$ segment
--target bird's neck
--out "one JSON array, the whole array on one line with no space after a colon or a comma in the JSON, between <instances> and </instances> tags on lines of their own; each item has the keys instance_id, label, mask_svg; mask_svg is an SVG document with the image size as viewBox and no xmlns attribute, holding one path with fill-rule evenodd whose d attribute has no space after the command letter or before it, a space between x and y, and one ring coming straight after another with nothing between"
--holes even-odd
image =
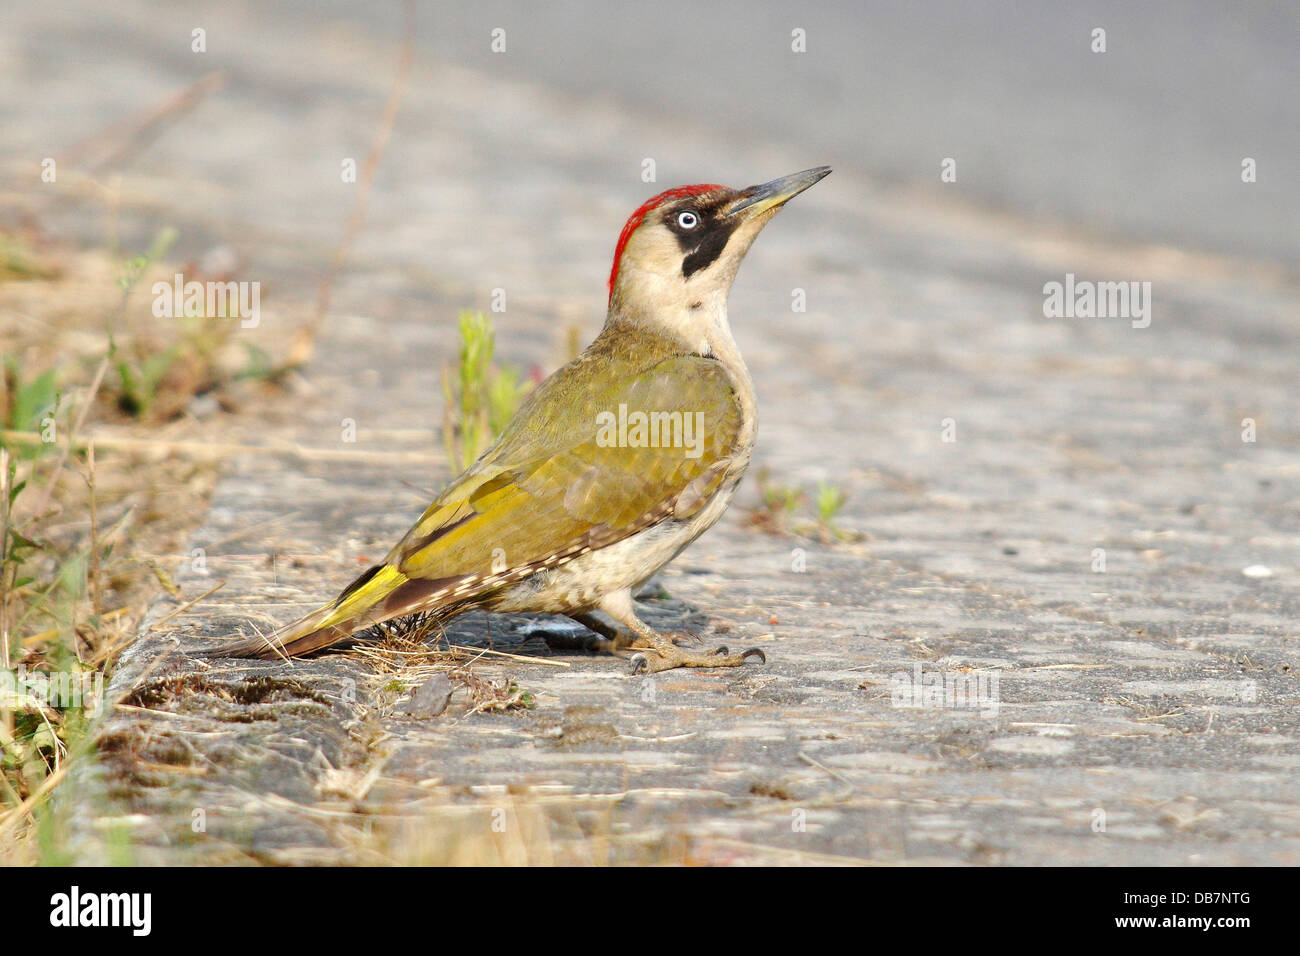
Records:
<instances>
[{"instance_id":1,"label":"bird's neck","mask_svg":"<svg viewBox=\"0 0 1300 956\"><path fill-rule=\"evenodd\" d=\"M638 308L625 302L611 308L600 338L612 337L627 343L654 342L669 344L673 351L683 350L719 361L730 372L742 409L745 437L751 442L756 422L757 410L751 377L730 329L727 310L727 292L723 290L673 308Z\"/></svg>"},{"instance_id":2,"label":"bird's neck","mask_svg":"<svg viewBox=\"0 0 1300 956\"><path fill-rule=\"evenodd\" d=\"M707 293L696 299L688 299L668 305L651 305L623 300L611 304L604 330L635 335L656 335L674 342L687 352L716 358L729 368L748 379L748 374L729 326L726 289Z\"/></svg>"}]
</instances>

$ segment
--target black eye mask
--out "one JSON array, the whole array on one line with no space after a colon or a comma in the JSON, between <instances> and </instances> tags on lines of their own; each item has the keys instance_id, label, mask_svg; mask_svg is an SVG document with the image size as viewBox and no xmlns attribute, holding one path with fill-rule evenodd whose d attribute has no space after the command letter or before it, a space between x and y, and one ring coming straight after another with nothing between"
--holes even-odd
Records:
<instances>
[{"instance_id":1,"label":"black eye mask","mask_svg":"<svg viewBox=\"0 0 1300 956\"><path fill-rule=\"evenodd\" d=\"M680 206L665 217L665 224L675 235L684 254L682 269L683 278L687 278L711 265L722 253L739 222L731 219L717 216L717 208L705 209L687 207L699 217L699 223L693 228L687 229L677 224L677 215L684 210Z\"/></svg>"}]
</instances>

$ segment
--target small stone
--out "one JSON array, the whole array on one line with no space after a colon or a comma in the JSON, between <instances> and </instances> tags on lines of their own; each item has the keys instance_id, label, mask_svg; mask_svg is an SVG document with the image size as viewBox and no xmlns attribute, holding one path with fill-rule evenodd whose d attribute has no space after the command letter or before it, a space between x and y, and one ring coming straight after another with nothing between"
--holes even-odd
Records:
<instances>
[{"instance_id":1,"label":"small stone","mask_svg":"<svg viewBox=\"0 0 1300 956\"><path fill-rule=\"evenodd\" d=\"M212 391L196 396L189 402L188 409L189 414L197 419L205 419L220 411L220 405L217 397Z\"/></svg>"},{"instance_id":2,"label":"small stone","mask_svg":"<svg viewBox=\"0 0 1300 956\"><path fill-rule=\"evenodd\" d=\"M446 673L436 673L413 692L409 700L399 707L399 711L416 718L429 718L441 715L446 709L453 691L453 686Z\"/></svg>"},{"instance_id":3,"label":"small stone","mask_svg":"<svg viewBox=\"0 0 1300 956\"><path fill-rule=\"evenodd\" d=\"M201 256L197 265L198 272L203 276L214 279L225 279L230 277L238 270L240 263L238 255L229 245L219 245L209 249Z\"/></svg>"},{"instance_id":4,"label":"small stone","mask_svg":"<svg viewBox=\"0 0 1300 956\"><path fill-rule=\"evenodd\" d=\"M1273 573L1272 569L1263 565L1253 565L1243 568L1242 574L1249 578L1264 578L1271 577Z\"/></svg>"}]
</instances>

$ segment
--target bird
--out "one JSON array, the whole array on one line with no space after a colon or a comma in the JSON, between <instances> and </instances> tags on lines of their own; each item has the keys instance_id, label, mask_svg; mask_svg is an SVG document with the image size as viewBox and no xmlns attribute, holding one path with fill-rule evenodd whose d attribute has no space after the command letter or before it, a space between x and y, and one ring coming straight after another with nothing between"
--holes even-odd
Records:
<instances>
[{"instance_id":1,"label":"bird","mask_svg":"<svg viewBox=\"0 0 1300 956\"><path fill-rule=\"evenodd\" d=\"M735 653L725 646L706 651L693 633L655 631L639 617L633 597L636 590L722 516L749 464L756 439L757 415L753 383L729 327L727 300L739 267L759 232L787 202L832 172L824 165L739 190L709 183L671 188L652 197L631 214L618 237L609 276L607 317L599 334L584 351L533 389L490 447L444 489L382 561L366 570L329 603L268 635L257 634L206 652L206 656L292 658L348 641L365 629L410 619L437 625L466 610L567 615L587 630L548 642L616 654L630 661L634 672L651 673L677 668L733 667L767 658L759 647Z\"/></svg>"}]
</instances>

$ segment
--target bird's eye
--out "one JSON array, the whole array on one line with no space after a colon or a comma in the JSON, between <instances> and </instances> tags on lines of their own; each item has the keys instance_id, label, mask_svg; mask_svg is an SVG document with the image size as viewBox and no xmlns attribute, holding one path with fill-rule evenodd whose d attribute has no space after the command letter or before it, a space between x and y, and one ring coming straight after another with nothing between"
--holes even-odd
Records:
<instances>
[{"instance_id":1,"label":"bird's eye","mask_svg":"<svg viewBox=\"0 0 1300 956\"><path fill-rule=\"evenodd\" d=\"M693 212L688 210L677 213L676 222L679 227L683 229L693 229L699 224L699 217Z\"/></svg>"}]
</instances>

